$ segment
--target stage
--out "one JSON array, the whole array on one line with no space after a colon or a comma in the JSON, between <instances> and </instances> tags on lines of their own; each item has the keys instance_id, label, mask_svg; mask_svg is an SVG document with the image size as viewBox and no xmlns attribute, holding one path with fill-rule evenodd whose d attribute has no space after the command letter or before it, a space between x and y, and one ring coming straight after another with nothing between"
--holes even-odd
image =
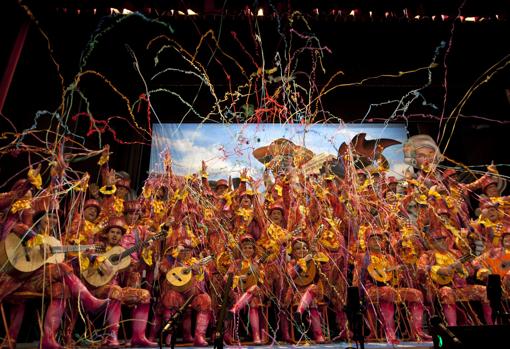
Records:
<instances>
[{"instance_id":1,"label":"stage","mask_svg":"<svg viewBox=\"0 0 510 349\"><path fill-rule=\"evenodd\" d=\"M239 346L225 346L225 348L254 349L281 348L299 348L301 347L309 349L326 349L333 348L337 349L352 348L356 348L355 343L335 342L335 343L316 345L312 344L294 345L276 345L272 346L268 345L256 346L243 345ZM410 349L423 348L433 348L432 342L402 342L396 345L392 345L387 343L375 342L365 343L365 348L370 349L402 348ZM17 349L27 349L38 348L38 342L34 342L32 343L21 343L17 344ZM181 349L196 348L192 346L183 346L177 345L176 348ZM89 346L83 346L81 347L77 346L76 349L92 348ZM96 349L107 348L109 347L92 347ZM211 345L205 348L213 348ZM166 349L171 347L162 347ZM122 345L120 348L124 348ZM131 348L127 346L125 348ZM144 349L143 347L138 349Z\"/></svg>"}]
</instances>

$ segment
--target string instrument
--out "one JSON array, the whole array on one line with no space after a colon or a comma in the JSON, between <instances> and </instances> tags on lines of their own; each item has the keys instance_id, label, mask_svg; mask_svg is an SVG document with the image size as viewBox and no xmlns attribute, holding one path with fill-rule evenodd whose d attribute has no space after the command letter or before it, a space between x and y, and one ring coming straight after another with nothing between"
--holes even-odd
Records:
<instances>
[{"instance_id":1,"label":"string instrument","mask_svg":"<svg viewBox=\"0 0 510 349\"><path fill-rule=\"evenodd\" d=\"M240 275L244 275L247 277L244 281L240 279L239 282L239 287L243 293L244 292L254 285L257 285L260 277L260 273L258 267L254 267L250 262L249 266L240 270ZM271 255L271 251L265 251L263 255L257 260L257 265L264 263L267 258Z\"/></svg>"},{"instance_id":2,"label":"string instrument","mask_svg":"<svg viewBox=\"0 0 510 349\"><path fill-rule=\"evenodd\" d=\"M110 261L112 267L109 272L104 271L99 268L89 268L82 273L82 276L88 284L94 287L100 287L105 285L113 279L117 272L127 269L131 263L131 259L130 255L135 252L148 245L150 242L162 239L166 236L167 232L166 231L162 231L147 239L139 242L127 249L120 246L115 246L108 251L98 256L98 259L102 257Z\"/></svg>"},{"instance_id":3,"label":"string instrument","mask_svg":"<svg viewBox=\"0 0 510 349\"><path fill-rule=\"evenodd\" d=\"M390 282L393 278L393 272L401 268L403 266L399 265L390 267L385 267L383 264L379 263L370 263L367 267L367 271L372 278L373 279L378 282L386 283Z\"/></svg>"},{"instance_id":4,"label":"string instrument","mask_svg":"<svg viewBox=\"0 0 510 349\"><path fill-rule=\"evenodd\" d=\"M448 268L449 272L445 275L430 271L430 275L432 280L441 286L447 285L448 284L452 282L454 275L456 271L450 267L454 265L459 262L463 264L464 263L476 258L476 256L472 254L468 254L461 256L459 259L454 262L450 264L445 266L440 266Z\"/></svg>"},{"instance_id":5,"label":"string instrument","mask_svg":"<svg viewBox=\"0 0 510 349\"><path fill-rule=\"evenodd\" d=\"M29 275L46 264L51 264L62 263L65 259L65 254L69 252L76 252L88 250L99 250L103 248L95 245L62 245L61 241L54 237L42 235L42 245L31 247L26 246L22 240L16 234L10 233L6 237L0 244L0 263L2 270L12 276L21 278ZM41 246L46 245L51 253L47 255Z\"/></svg>"},{"instance_id":6,"label":"string instrument","mask_svg":"<svg viewBox=\"0 0 510 349\"><path fill-rule=\"evenodd\" d=\"M166 273L166 280L174 290L179 291L186 291L191 285L193 276L192 269L197 266L204 265L208 263L213 260L213 256L209 256L202 259L195 263L191 266L185 266L175 267L170 270Z\"/></svg>"},{"instance_id":7,"label":"string instrument","mask_svg":"<svg viewBox=\"0 0 510 349\"><path fill-rule=\"evenodd\" d=\"M307 262L307 266L306 271L301 271L298 275L293 281L296 285L302 287L310 285L315 279L317 273L317 269L316 264L313 258ZM313 240L310 245L311 249L315 248L316 244L320 237L324 228L324 224L321 224L318 229L316 234Z\"/></svg>"}]
</instances>

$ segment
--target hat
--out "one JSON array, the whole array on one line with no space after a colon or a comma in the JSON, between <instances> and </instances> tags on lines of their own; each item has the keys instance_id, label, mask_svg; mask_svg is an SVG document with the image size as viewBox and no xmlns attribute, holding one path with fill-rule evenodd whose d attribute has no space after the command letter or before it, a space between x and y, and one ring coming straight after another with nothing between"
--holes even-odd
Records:
<instances>
[{"instance_id":1,"label":"hat","mask_svg":"<svg viewBox=\"0 0 510 349\"><path fill-rule=\"evenodd\" d=\"M257 160L271 168L277 167L284 157L292 157L295 166L300 166L312 159L314 153L310 150L304 147L296 145L290 140L284 138L280 138L271 142L269 145L258 148L253 151L253 155Z\"/></svg>"},{"instance_id":2,"label":"hat","mask_svg":"<svg viewBox=\"0 0 510 349\"><path fill-rule=\"evenodd\" d=\"M128 190L132 189L130 187L130 179L128 178L121 178L116 181L116 186L119 187L123 187L128 189Z\"/></svg>"},{"instance_id":3,"label":"hat","mask_svg":"<svg viewBox=\"0 0 510 349\"><path fill-rule=\"evenodd\" d=\"M450 237L450 233L445 227L441 226L442 227L438 227L435 229L431 230L429 234L428 235L428 239L430 240L434 240L445 239L449 237Z\"/></svg>"},{"instance_id":4,"label":"hat","mask_svg":"<svg viewBox=\"0 0 510 349\"><path fill-rule=\"evenodd\" d=\"M242 191L238 194L239 198L240 198L244 196L253 196L255 195L254 191L250 189L247 189Z\"/></svg>"},{"instance_id":5,"label":"hat","mask_svg":"<svg viewBox=\"0 0 510 349\"><path fill-rule=\"evenodd\" d=\"M434 162L440 163L439 162L443 161L443 157L440 152L438 146L431 136L425 134L421 134L410 137L403 147L404 155L404 163L414 166L416 165L415 157L415 153L418 149L426 147L432 149L436 151Z\"/></svg>"},{"instance_id":6,"label":"hat","mask_svg":"<svg viewBox=\"0 0 510 349\"><path fill-rule=\"evenodd\" d=\"M84 209L85 209L89 207L93 207L97 208L98 211L102 210L101 209L100 203L97 200L93 199L89 199L85 201L84 205Z\"/></svg>"},{"instance_id":7,"label":"hat","mask_svg":"<svg viewBox=\"0 0 510 349\"><path fill-rule=\"evenodd\" d=\"M485 192L487 187L491 185L496 185L496 187L499 193L501 193L506 187L506 180L499 176L495 177L493 176L489 176L482 184L482 191Z\"/></svg>"},{"instance_id":8,"label":"hat","mask_svg":"<svg viewBox=\"0 0 510 349\"><path fill-rule=\"evenodd\" d=\"M250 242L254 244L255 244L255 240L253 236L249 234L245 234L241 236L239 240L241 245L242 244L245 242Z\"/></svg>"},{"instance_id":9,"label":"hat","mask_svg":"<svg viewBox=\"0 0 510 349\"><path fill-rule=\"evenodd\" d=\"M135 212L140 210L141 209L141 205L139 201L137 200L131 200L127 201L128 200L124 201L124 212Z\"/></svg>"},{"instance_id":10,"label":"hat","mask_svg":"<svg viewBox=\"0 0 510 349\"><path fill-rule=\"evenodd\" d=\"M221 186L224 186L228 188L228 183L226 179L220 179L216 181L215 189L216 187L216 189Z\"/></svg>"},{"instance_id":11,"label":"hat","mask_svg":"<svg viewBox=\"0 0 510 349\"><path fill-rule=\"evenodd\" d=\"M292 243L291 246L294 247L294 245L298 242L302 242L306 244L307 245L308 245L308 241L305 236L299 235L301 236L297 236L292 239Z\"/></svg>"},{"instance_id":12,"label":"hat","mask_svg":"<svg viewBox=\"0 0 510 349\"><path fill-rule=\"evenodd\" d=\"M283 202L278 201L273 203L268 207L269 212L277 209L282 211L282 213L285 212L285 209L282 203Z\"/></svg>"},{"instance_id":13,"label":"hat","mask_svg":"<svg viewBox=\"0 0 510 349\"><path fill-rule=\"evenodd\" d=\"M107 232L112 228L119 228L121 229L123 234L125 233L127 229L127 225L126 222L123 217L111 217L108 222L103 231L106 232Z\"/></svg>"},{"instance_id":14,"label":"hat","mask_svg":"<svg viewBox=\"0 0 510 349\"><path fill-rule=\"evenodd\" d=\"M370 238L375 237L381 237L379 238L389 237L389 233L387 231L379 229L371 229L365 235L365 239L367 242Z\"/></svg>"}]
</instances>

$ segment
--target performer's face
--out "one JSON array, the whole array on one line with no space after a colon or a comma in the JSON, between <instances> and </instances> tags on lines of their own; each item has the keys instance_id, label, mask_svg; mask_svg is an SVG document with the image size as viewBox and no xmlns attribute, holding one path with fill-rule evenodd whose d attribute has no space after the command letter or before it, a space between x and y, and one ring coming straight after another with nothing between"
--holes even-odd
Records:
<instances>
[{"instance_id":1,"label":"performer's face","mask_svg":"<svg viewBox=\"0 0 510 349\"><path fill-rule=\"evenodd\" d=\"M221 185L216 187L216 194L219 196L224 194L227 190L227 186Z\"/></svg>"},{"instance_id":2,"label":"performer's face","mask_svg":"<svg viewBox=\"0 0 510 349\"><path fill-rule=\"evenodd\" d=\"M280 225L283 221L283 213L278 209L273 209L270 213L270 218L272 222L278 225Z\"/></svg>"},{"instance_id":3,"label":"performer's face","mask_svg":"<svg viewBox=\"0 0 510 349\"><path fill-rule=\"evenodd\" d=\"M122 238L122 231L120 228L116 227L113 227L109 229L106 237L107 239L108 244L112 246L115 246L119 244Z\"/></svg>"},{"instance_id":4,"label":"performer's face","mask_svg":"<svg viewBox=\"0 0 510 349\"><path fill-rule=\"evenodd\" d=\"M93 221L97 218L98 214L98 209L94 206L90 206L84 209L84 218L88 221L92 222Z\"/></svg>"},{"instance_id":5,"label":"performer's face","mask_svg":"<svg viewBox=\"0 0 510 349\"><path fill-rule=\"evenodd\" d=\"M48 213L43 216L40 221L40 227L41 231L49 231L57 227L58 225L58 218L59 217L54 214Z\"/></svg>"},{"instance_id":6,"label":"performer's face","mask_svg":"<svg viewBox=\"0 0 510 349\"><path fill-rule=\"evenodd\" d=\"M494 184L489 184L485 189L484 191L487 196L492 197L496 197L500 196L500 193L498 189L496 184L492 183Z\"/></svg>"},{"instance_id":7,"label":"performer's face","mask_svg":"<svg viewBox=\"0 0 510 349\"><path fill-rule=\"evenodd\" d=\"M494 207L490 207L482 210L482 216L485 218L489 219L489 220L494 222L494 221L498 220L499 216L499 214L498 210Z\"/></svg>"},{"instance_id":8,"label":"performer's face","mask_svg":"<svg viewBox=\"0 0 510 349\"><path fill-rule=\"evenodd\" d=\"M505 234L503 237L502 243L504 248L506 249L510 249L510 234Z\"/></svg>"},{"instance_id":9,"label":"performer's face","mask_svg":"<svg viewBox=\"0 0 510 349\"><path fill-rule=\"evenodd\" d=\"M129 192L129 191L126 187L120 186L118 188L117 186L116 195L117 197L123 199L127 199Z\"/></svg>"},{"instance_id":10,"label":"performer's face","mask_svg":"<svg viewBox=\"0 0 510 349\"><path fill-rule=\"evenodd\" d=\"M125 216L127 224L131 225L135 224L138 220L139 218L139 214L136 212L127 212Z\"/></svg>"},{"instance_id":11,"label":"performer's face","mask_svg":"<svg viewBox=\"0 0 510 349\"><path fill-rule=\"evenodd\" d=\"M432 241L432 245L435 249L442 250L446 250L447 248L446 242L446 238L442 237L441 238L435 239Z\"/></svg>"},{"instance_id":12,"label":"performer's face","mask_svg":"<svg viewBox=\"0 0 510 349\"><path fill-rule=\"evenodd\" d=\"M156 193L156 199L160 200L165 199L166 195L166 188L164 187L159 187Z\"/></svg>"},{"instance_id":13,"label":"performer's face","mask_svg":"<svg viewBox=\"0 0 510 349\"><path fill-rule=\"evenodd\" d=\"M371 252L380 252L384 250L386 246L386 241L377 235L372 237L368 240L368 247Z\"/></svg>"},{"instance_id":14,"label":"performer's face","mask_svg":"<svg viewBox=\"0 0 510 349\"><path fill-rule=\"evenodd\" d=\"M308 248L307 244L301 241L299 241L295 243L292 248L292 253L294 258L297 259L305 257L308 253Z\"/></svg>"},{"instance_id":15,"label":"performer's face","mask_svg":"<svg viewBox=\"0 0 510 349\"><path fill-rule=\"evenodd\" d=\"M187 248L183 248L179 253L179 260L183 260L184 261L190 259L192 255L192 253L191 249Z\"/></svg>"},{"instance_id":16,"label":"performer's face","mask_svg":"<svg viewBox=\"0 0 510 349\"><path fill-rule=\"evenodd\" d=\"M430 170L430 166L434 164L434 159L436 155L436 150L432 148L427 147L423 147L418 149L415 151L415 158L416 160L417 168L422 169L426 169Z\"/></svg>"},{"instance_id":17,"label":"performer's face","mask_svg":"<svg viewBox=\"0 0 510 349\"><path fill-rule=\"evenodd\" d=\"M255 252L254 244L250 242L245 242L247 243L243 243L242 246L241 251L242 249L242 255L246 258L252 258L250 257L254 256Z\"/></svg>"},{"instance_id":18,"label":"performer's face","mask_svg":"<svg viewBox=\"0 0 510 349\"><path fill-rule=\"evenodd\" d=\"M244 195L241 199L240 206L243 208L247 208L251 207L252 201L250 196L246 195Z\"/></svg>"}]
</instances>

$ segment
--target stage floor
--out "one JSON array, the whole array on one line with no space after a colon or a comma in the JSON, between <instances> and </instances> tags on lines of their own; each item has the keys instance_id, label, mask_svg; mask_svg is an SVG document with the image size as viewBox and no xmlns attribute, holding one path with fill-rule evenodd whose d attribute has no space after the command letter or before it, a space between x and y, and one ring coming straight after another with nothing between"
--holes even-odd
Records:
<instances>
[{"instance_id":1,"label":"stage floor","mask_svg":"<svg viewBox=\"0 0 510 349\"><path fill-rule=\"evenodd\" d=\"M353 343L335 342L335 343L316 345L312 344L294 345L278 345L270 346L266 345L262 346L225 346L225 348L254 349L283 348L296 348L319 349L327 349L332 348L336 349L353 348L357 346ZM416 349L433 348L432 342L401 342L400 344L394 345L378 342L380 343L365 343L365 349L405 348L406 349ZM16 349L27 349L38 348L38 342L32 343L18 343ZM109 347L87 347L75 347L75 349L88 349L92 348L97 349ZM191 346L176 346L176 348L180 349L195 348ZM211 346L204 348L213 348ZM166 349L171 347L162 347ZM124 348L130 348L129 346ZM145 348L137 348L141 349Z\"/></svg>"}]
</instances>

